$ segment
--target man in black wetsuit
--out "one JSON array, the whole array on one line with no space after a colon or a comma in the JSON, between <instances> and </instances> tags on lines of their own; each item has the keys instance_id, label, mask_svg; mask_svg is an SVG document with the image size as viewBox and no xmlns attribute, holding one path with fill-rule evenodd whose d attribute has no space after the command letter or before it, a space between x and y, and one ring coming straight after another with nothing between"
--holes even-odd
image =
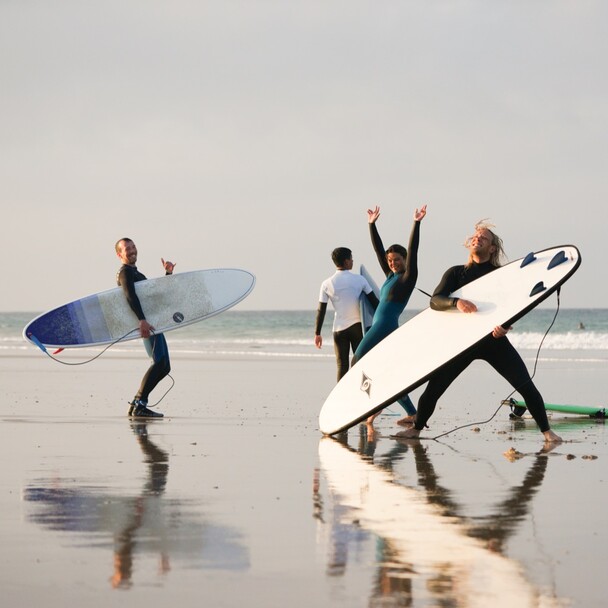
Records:
<instances>
[{"instance_id":1,"label":"man in black wetsuit","mask_svg":"<svg viewBox=\"0 0 608 608\"><path fill-rule=\"evenodd\" d=\"M162 418L164 414L152 410L147 407L150 393L162 379L170 373L170 362L167 344L163 334L155 334L153 326L147 321L140 301L136 293L134 284L147 278L136 268L137 254L137 249L133 241L128 238L121 238L115 245L117 255L123 264L117 274L117 284L122 287L129 305L139 320L139 328L146 349L153 362L143 378L139 389L130 405L128 415L132 417L145 418ZM161 259L166 274L171 275L175 266L172 262Z\"/></svg>"},{"instance_id":2,"label":"man in black wetsuit","mask_svg":"<svg viewBox=\"0 0 608 608\"><path fill-rule=\"evenodd\" d=\"M431 416L439 399L455 379L476 359L484 359L521 394L529 411L537 423L547 442L560 442L561 438L550 429L542 396L535 386L522 359L506 336L509 329L498 326L472 349L462 354L430 377L428 384L419 401L414 427L398 433L394 436L402 438L417 438ZM450 297L452 292L499 267L503 251L501 239L489 229L488 224L478 223L475 227L475 234L467 240L465 245L469 250L469 260L465 266L455 266L447 270L431 299L431 307L435 310L446 310L455 308L465 314L471 314L477 311L476 305L468 300Z\"/></svg>"}]
</instances>

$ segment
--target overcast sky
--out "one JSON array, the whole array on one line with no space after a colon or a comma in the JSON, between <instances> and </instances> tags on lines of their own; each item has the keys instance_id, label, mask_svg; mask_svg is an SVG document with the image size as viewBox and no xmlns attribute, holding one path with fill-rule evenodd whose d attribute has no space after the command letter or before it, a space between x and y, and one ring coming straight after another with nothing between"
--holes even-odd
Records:
<instances>
[{"instance_id":1,"label":"overcast sky","mask_svg":"<svg viewBox=\"0 0 608 608\"><path fill-rule=\"evenodd\" d=\"M176 272L215 267L243 267L257 275L257 287L240 309L315 309L321 281L334 271L329 252L344 245L381 280L368 235L366 209L378 203L383 213L377 226L386 244L407 242L414 208L429 204L421 233L419 288L432 291L446 267L466 260L462 243L478 219L491 217L511 259L554 245L576 244L582 252L583 265L562 291L562 307L608 307L606 266L608 145L608 3L598 0L458 0L382 1L280 0L58 1L0 0L0 202L2 209L3 286L0 311L41 311L114 286L119 262L112 247L119 237L131 236L139 248L139 267L149 278L163 274L160 257L177 262ZM416 293L409 306L423 308L427 299Z\"/></svg>"}]
</instances>

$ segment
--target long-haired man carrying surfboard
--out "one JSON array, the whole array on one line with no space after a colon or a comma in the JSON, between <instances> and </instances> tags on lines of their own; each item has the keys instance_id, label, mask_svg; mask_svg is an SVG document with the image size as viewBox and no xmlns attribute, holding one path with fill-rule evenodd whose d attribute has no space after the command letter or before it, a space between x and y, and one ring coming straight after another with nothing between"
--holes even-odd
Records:
<instances>
[{"instance_id":1,"label":"long-haired man carrying surfboard","mask_svg":"<svg viewBox=\"0 0 608 608\"><path fill-rule=\"evenodd\" d=\"M542 396L534 384L522 359L506 336L509 329L498 325L492 332L471 349L458 356L431 376L424 392L420 397L414 427L397 433L394 437L407 438L417 438L431 416L439 399L457 377L476 359L484 359L521 394L530 412L547 442L560 442L561 438L550 429ZM440 311L455 309L464 314L473 314L478 311L475 303L465 299L450 297L451 293L499 267L504 254L502 240L490 229L491 225L480 221L475 227L475 234L464 242L469 251L469 261L464 265L451 267L444 274L431 299L431 308Z\"/></svg>"}]
</instances>

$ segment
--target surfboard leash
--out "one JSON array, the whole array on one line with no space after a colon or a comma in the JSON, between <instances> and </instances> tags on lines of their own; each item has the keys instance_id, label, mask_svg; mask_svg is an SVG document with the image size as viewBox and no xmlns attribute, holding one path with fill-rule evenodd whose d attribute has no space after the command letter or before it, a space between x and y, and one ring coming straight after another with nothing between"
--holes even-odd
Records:
<instances>
[{"instance_id":1,"label":"surfboard leash","mask_svg":"<svg viewBox=\"0 0 608 608\"><path fill-rule=\"evenodd\" d=\"M552 328L556 320L560 310L560 298L561 286L556 289L557 303L556 311L538 346L532 373L529 380L527 380L525 384L532 381L536 373L540 352L545 340ZM454 432L471 426L484 425L492 421L503 406L503 401L507 401L512 397L514 393L518 392L522 385L513 389L505 399L501 401L498 407L489 419L481 422L476 422L470 423L460 426L429 439L437 440Z\"/></svg>"},{"instance_id":2,"label":"surfboard leash","mask_svg":"<svg viewBox=\"0 0 608 608\"><path fill-rule=\"evenodd\" d=\"M126 334L107 345L104 349L90 359L84 361L72 362L64 361L54 356L65 349L63 348L58 349L53 353L49 353L46 347L33 334L29 333L28 338L46 355L55 362L69 366L77 366L90 363L102 356L108 349L127 338L132 333L138 329L135 328L126 333Z\"/></svg>"},{"instance_id":3,"label":"surfboard leash","mask_svg":"<svg viewBox=\"0 0 608 608\"><path fill-rule=\"evenodd\" d=\"M31 333L27 335L35 345L39 347L41 351L54 361L61 364L69 366L78 366L90 363L101 357L105 352L118 343L126 339L129 335L138 330L138 328L134 328L119 338L109 344L101 351L93 357L84 361L73 362L63 361L54 355L65 349L61 348L53 353L49 353L46 347ZM147 406L150 407L157 407L160 403L173 388L175 384L175 379L170 374L166 374L172 383L170 386L156 403ZM152 352L154 353L155 345Z\"/></svg>"}]
</instances>

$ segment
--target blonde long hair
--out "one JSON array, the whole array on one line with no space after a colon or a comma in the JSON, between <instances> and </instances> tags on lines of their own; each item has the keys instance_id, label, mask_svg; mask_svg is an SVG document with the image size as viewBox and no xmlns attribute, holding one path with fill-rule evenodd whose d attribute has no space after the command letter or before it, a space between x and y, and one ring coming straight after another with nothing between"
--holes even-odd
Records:
<instances>
[{"instance_id":1,"label":"blonde long hair","mask_svg":"<svg viewBox=\"0 0 608 608\"><path fill-rule=\"evenodd\" d=\"M507 259L502 240L498 235L493 232L492 228L496 228L494 224L489 223L487 218L478 221L474 226L474 232L476 233L482 230L488 231L491 236L491 244L495 248L489 260L492 265L498 267ZM465 240L464 246L468 249L472 236ZM473 261L471 254L466 265L468 267L472 265Z\"/></svg>"}]
</instances>

